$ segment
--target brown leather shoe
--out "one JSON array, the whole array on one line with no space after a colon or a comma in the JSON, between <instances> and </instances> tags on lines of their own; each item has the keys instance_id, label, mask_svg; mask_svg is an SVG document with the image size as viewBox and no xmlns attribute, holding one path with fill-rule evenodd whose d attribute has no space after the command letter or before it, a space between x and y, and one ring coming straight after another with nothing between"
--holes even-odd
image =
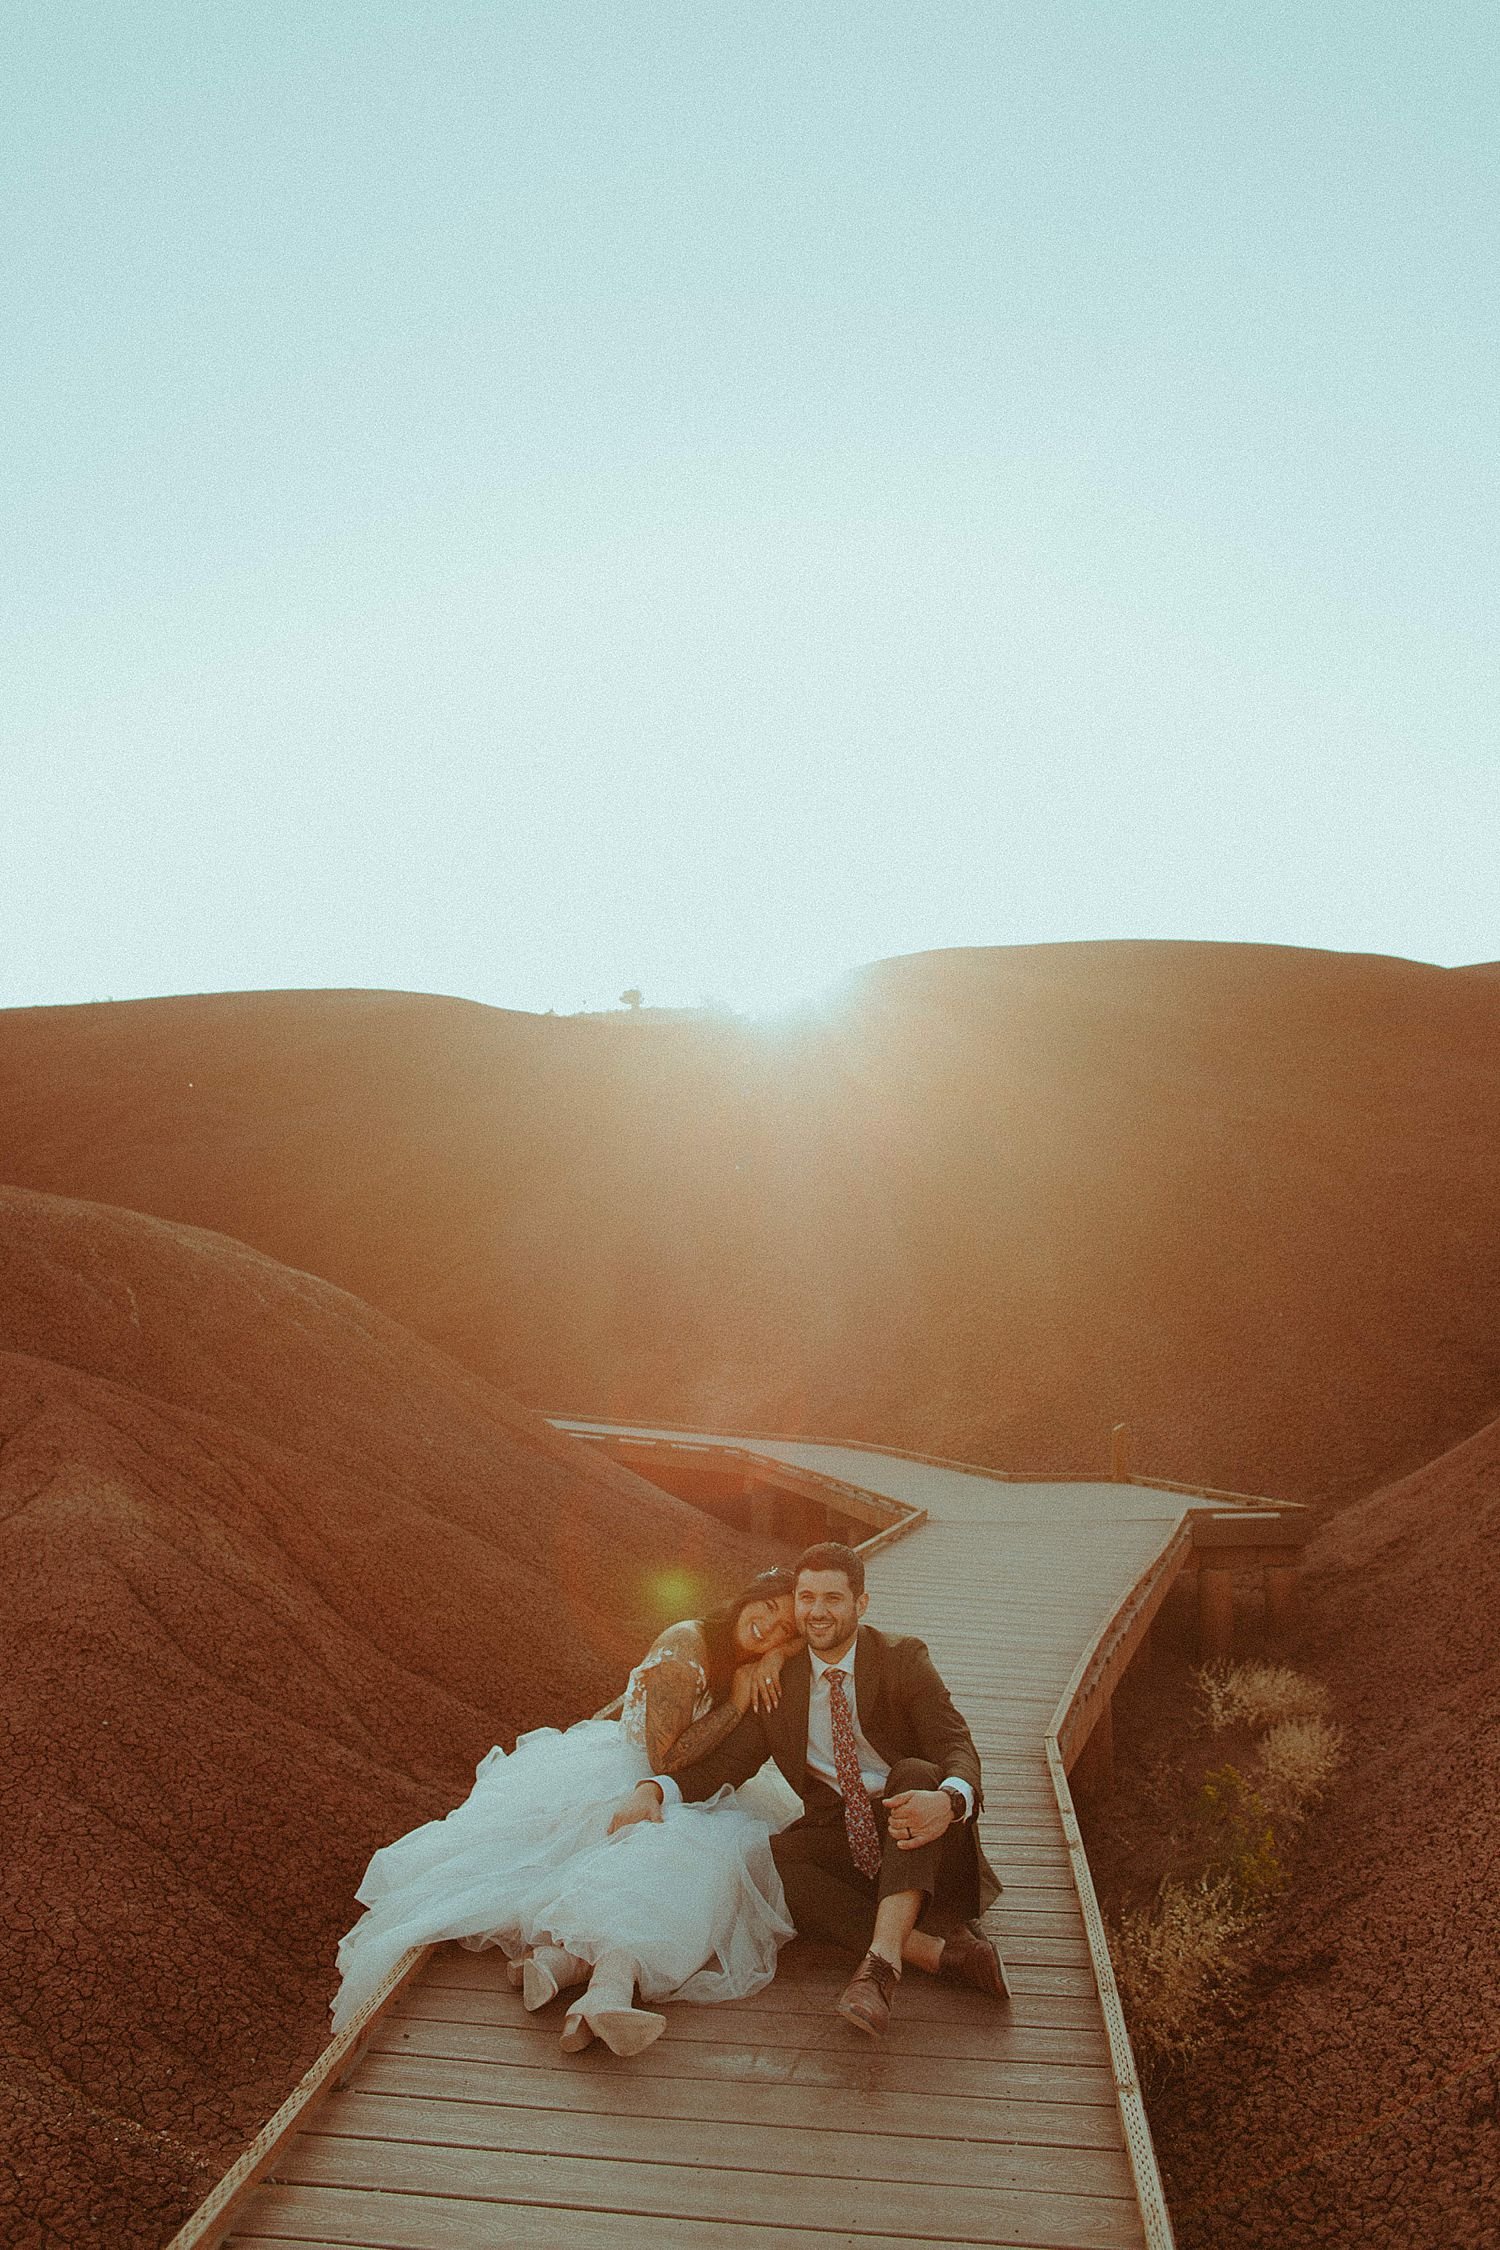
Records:
<instances>
[{"instance_id":1,"label":"brown leather shoe","mask_svg":"<svg viewBox=\"0 0 1500 2250\"><path fill-rule=\"evenodd\" d=\"M937 1972L943 1980L966 1985L983 1993L1001 2005L1010 2005L1011 1995L1002 1961L992 1941L971 1925L964 1924L945 1941Z\"/></svg>"},{"instance_id":2,"label":"brown leather shoe","mask_svg":"<svg viewBox=\"0 0 1500 2250\"><path fill-rule=\"evenodd\" d=\"M867 1954L837 2003L836 2011L842 2019L872 2039L881 2039L887 2028L895 1986L899 1980L897 1971L882 1958L872 1952Z\"/></svg>"}]
</instances>

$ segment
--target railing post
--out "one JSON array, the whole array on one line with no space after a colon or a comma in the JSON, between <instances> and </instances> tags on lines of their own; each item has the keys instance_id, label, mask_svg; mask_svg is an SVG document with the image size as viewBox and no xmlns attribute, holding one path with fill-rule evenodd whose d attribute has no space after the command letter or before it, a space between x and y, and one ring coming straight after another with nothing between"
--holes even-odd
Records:
<instances>
[{"instance_id":1,"label":"railing post","mask_svg":"<svg viewBox=\"0 0 1500 2250\"><path fill-rule=\"evenodd\" d=\"M1233 1572L1228 1569L1207 1567L1200 1562L1198 1573L1198 1629L1200 1662L1226 1661L1233 1652Z\"/></svg>"},{"instance_id":2,"label":"railing post","mask_svg":"<svg viewBox=\"0 0 1500 2250\"><path fill-rule=\"evenodd\" d=\"M1110 1475L1112 1481L1126 1481L1131 1474L1132 1446L1132 1432L1129 1424L1122 1421L1113 1426L1111 1434Z\"/></svg>"}]
</instances>

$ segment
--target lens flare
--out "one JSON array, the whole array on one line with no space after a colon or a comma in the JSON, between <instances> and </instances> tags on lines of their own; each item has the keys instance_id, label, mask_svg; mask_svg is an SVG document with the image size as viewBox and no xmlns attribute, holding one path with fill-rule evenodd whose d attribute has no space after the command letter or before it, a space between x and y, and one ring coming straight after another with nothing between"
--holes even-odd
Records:
<instances>
[{"instance_id":1,"label":"lens flare","mask_svg":"<svg viewBox=\"0 0 1500 2250\"><path fill-rule=\"evenodd\" d=\"M700 1613L704 1605L704 1589L701 1581L692 1572L680 1567L671 1567L657 1572L648 1579L645 1590L647 1603L653 1612L673 1621Z\"/></svg>"}]
</instances>

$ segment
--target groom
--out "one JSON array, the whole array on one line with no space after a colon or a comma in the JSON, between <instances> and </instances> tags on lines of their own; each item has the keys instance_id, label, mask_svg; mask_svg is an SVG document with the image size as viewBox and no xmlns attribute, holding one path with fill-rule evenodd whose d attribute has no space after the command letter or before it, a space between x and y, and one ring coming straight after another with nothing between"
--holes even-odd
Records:
<instances>
[{"instance_id":1,"label":"groom","mask_svg":"<svg viewBox=\"0 0 1500 2250\"><path fill-rule=\"evenodd\" d=\"M862 1559L849 1547L829 1541L806 1550L796 1566L795 1617L806 1647L782 1668L779 1704L744 1716L725 1742L677 1776L644 1780L615 1816L614 1827L657 1818L671 1793L696 1802L749 1778L770 1755L803 1804L802 1816L771 1840L792 1920L800 1934L831 1941L864 1957L837 2005L843 2019L873 2039L883 2036L903 1964L978 1989L1000 2004L1010 2000L1003 1967L994 1946L971 1923L1001 1888L979 1845L973 1822L981 1801L979 1761L969 1732L921 1641L884 1634L861 1623L868 1605Z\"/></svg>"}]
</instances>

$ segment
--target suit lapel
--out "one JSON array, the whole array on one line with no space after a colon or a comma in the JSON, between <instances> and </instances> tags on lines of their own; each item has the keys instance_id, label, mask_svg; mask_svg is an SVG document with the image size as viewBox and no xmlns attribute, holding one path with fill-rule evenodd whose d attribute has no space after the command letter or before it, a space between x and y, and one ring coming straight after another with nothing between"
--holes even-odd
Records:
<instances>
[{"instance_id":1,"label":"suit lapel","mask_svg":"<svg viewBox=\"0 0 1500 2250\"><path fill-rule=\"evenodd\" d=\"M884 1670L884 1647L879 1635L872 1629L862 1625L859 1629L854 1648L854 1689L860 1730L874 1747L881 1748L872 1727L880 1724L878 1708L882 1693Z\"/></svg>"}]
</instances>

